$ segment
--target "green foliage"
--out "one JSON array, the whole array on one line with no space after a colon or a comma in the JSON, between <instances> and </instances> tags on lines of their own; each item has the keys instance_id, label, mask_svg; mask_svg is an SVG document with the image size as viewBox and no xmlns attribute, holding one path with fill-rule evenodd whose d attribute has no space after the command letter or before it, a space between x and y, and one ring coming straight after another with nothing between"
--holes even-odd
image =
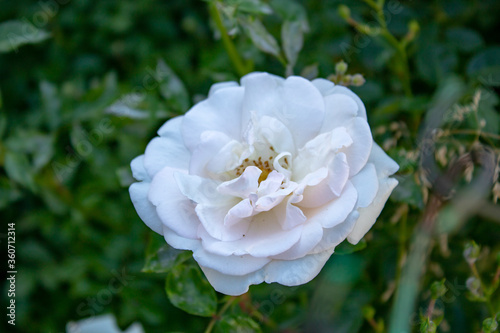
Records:
<instances>
[{"instance_id":1,"label":"green foliage","mask_svg":"<svg viewBox=\"0 0 500 333\"><path fill-rule=\"evenodd\" d=\"M0 14L0 214L4 226L0 239L5 250L7 223L16 224L16 307L17 325L4 331L23 332L63 332L67 322L112 312L122 328L139 321L147 332L201 332L211 325L213 332L350 332L391 332L392 307L398 294L409 295L403 266L419 243L412 238L419 232L435 189L435 173L446 174L447 168L473 147L486 146L495 152L498 164L500 133L499 93L500 79L500 47L497 36L500 7L498 0L473 1L445 0L432 2L241 0L179 1L93 1L6 1ZM252 286L248 294L231 301L215 293L187 252L173 249L143 224L131 204L127 188L133 182L129 162L140 154L165 120L183 113L206 95L214 82L233 80L252 70L267 71L281 76L298 73L310 79L357 72L367 81L363 85L349 87L363 99L376 142L400 165L397 187L370 233L355 246L343 241L317 278L302 287L284 287L275 284ZM475 183L483 168L474 164L459 181L439 212L438 224L416 270L415 295L410 317L401 318L409 332L447 330L459 333L497 331L500 277L498 234L498 178L493 179L486 194L472 190L471 200L454 201ZM422 160L424 152L436 160L432 173ZM216 23L209 6L216 5L225 34Z\"/></svg>"},{"instance_id":2,"label":"green foliage","mask_svg":"<svg viewBox=\"0 0 500 333\"><path fill-rule=\"evenodd\" d=\"M175 306L191 314L201 316L211 316L215 314L217 306L217 300L215 291L202 274L197 266L193 265L177 265L171 270L167 276L165 289L169 299Z\"/></svg>"}]
</instances>

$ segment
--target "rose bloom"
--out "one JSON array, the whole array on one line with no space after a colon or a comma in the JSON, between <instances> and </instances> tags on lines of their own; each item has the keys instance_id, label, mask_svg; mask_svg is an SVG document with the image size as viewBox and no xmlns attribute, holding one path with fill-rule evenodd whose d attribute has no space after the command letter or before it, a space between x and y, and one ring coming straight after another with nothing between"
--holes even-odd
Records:
<instances>
[{"instance_id":1,"label":"rose bloom","mask_svg":"<svg viewBox=\"0 0 500 333\"><path fill-rule=\"evenodd\" d=\"M217 291L230 295L244 294L252 284L277 282L289 286L304 284L316 276L334 251L335 247L346 239L355 245L374 224L397 181L390 177L399 167L373 140L362 101L350 90L324 79L309 80L294 76L285 79L266 73L251 73L242 78L239 86L235 81L212 85L207 99L195 105L186 114L167 121L158 131L159 136L149 143L144 154L134 159L131 164L134 177L139 181L130 186L131 199L140 217L151 229L165 237L166 242L176 249L190 250L209 281Z\"/></svg>"}]
</instances>

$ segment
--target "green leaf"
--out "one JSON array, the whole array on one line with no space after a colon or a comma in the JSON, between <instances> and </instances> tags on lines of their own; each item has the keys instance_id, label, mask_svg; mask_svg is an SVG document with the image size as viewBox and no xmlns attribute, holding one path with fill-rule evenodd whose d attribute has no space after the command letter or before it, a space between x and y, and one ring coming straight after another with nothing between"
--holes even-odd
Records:
<instances>
[{"instance_id":1,"label":"green leaf","mask_svg":"<svg viewBox=\"0 0 500 333\"><path fill-rule=\"evenodd\" d=\"M146 261L142 271L146 273L164 273L170 271L175 266L183 262L191 257L191 252L174 249L170 245L166 244L164 238L152 233L146 252Z\"/></svg>"},{"instance_id":2,"label":"green leaf","mask_svg":"<svg viewBox=\"0 0 500 333\"><path fill-rule=\"evenodd\" d=\"M252 40L253 44L260 50L263 52L268 53L277 57L280 58L280 48L277 42L273 36L267 31L265 27L260 20L254 18L244 17L240 17L239 21L248 37Z\"/></svg>"},{"instance_id":3,"label":"green leaf","mask_svg":"<svg viewBox=\"0 0 500 333\"><path fill-rule=\"evenodd\" d=\"M259 326L254 320L247 316L239 315L225 315L220 319L215 327L214 333L219 333L233 332L244 333L254 333L261 332L261 328Z\"/></svg>"},{"instance_id":4,"label":"green leaf","mask_svg":"<svg viewBox=\"0 0 500 333\"><path fill-rule=\"evenodd\" d=\"M446 37L450 45L462 52L472 52L480 48L484 43L484 41L480 34L473 30L467 28L459 27L454 27L446 30Z\"/></svg>"},{"instance_id":5,"label":"green leaf","mask_svg":"<svg viewBox=\"0 0 500 333\"><path fill-rule=\"evenodd\" d=\"M300 52L303 46L303 26L302 22L298 21L285 21L282 26L281 34L282 38L283 49L286 56L289 64L292 68L296 64L299 52Z\"/></svg>"},{"instance_id":6,"label":"green leaf","mask_svg":"<svg viewBox=\"0 0 500 333\"><path fill-rule=\"evenodd\" d=\"M467 74L471 77L477 77L482 84L490 86L500 86L500 47L490 47L473 57L470 61L467 66Z\"/></svg>"},{"instance_id":7,"label":"green leaf","mask_svg":"<svg viewBox=\"0 0 500 333\"><path fill-rule=\"evenodd\" d=\"M224 5L230 5L228 6L234 5L238 11L252 14L263 15L267 15L273 12L271 7L267 4L261 0L233 0L229 1L225 1Z\"/></svg>"},{"instance_id":8,"label":"green leaf","mask_svg":"<svg viewBox=\"0 0 500 333\"><path fill-rule=\"evenodd\" d=\"M159 60L156 68L156 72L153 74L154 78L160 82L159 90L161 95L164 97L170 107L176 111L182 113L186 112L189 108L190 104L189 97L187 90L184 85L182 81L174 72L163 60Z\"/></svg>"},{"instance_id":9,"label":"green leaf","mask_svg":"<svg viewBox=\"0 0 500 333\"><path fill-rule=\"evenodd\" d=\"M418 73L422 79L431 84L436 84L443 79L449 74L455 70L459 62L458 56L455 51L438 43L431 43L433 44L426 45L420 49L416 56L416 62Z\"/></svg>"},{"instance_id":10,"label":"green leaf","mask_svg":"<svg viewBox=\"0 0 500 333\"><path fill-rule=\"evenodd\" d=\"M398 176L394 177L400 182L391 195L391 198L396 201L401 202L407 203L414 207L423 208L424 205L422 193L420 186L416 183L415 178L413 173L408 175Z\"/></svg>"},{"instance_id":11,"label":"green leaf","mask_svg":"<svg viewBox=\"0 0 500 333\"><path fill-rule=\"evenodd\" d=\"M355 245L352 244L346 241L343 242L336 247L335 248L334 253L338 255L344 255L353 253L364 249L367 245L366 240L362 239Z\"/></svg>"},{"instance_id":12,"label":"green leaf","mask_svg":"<svg viewBox=\"0 0 500 333\"><path fill-rule=\"evenodd\" d=\"M13 180L35 192L36 190L34 179L33 171L28 159L27 155L22 153L14 152L8 150L5 155L4 166L8 176Z\"/></svg>"},{"instance_id":13,"label":"green leaf","mask_svg":"<svg viewBox=\"0 0 500 333\"><path fill-rule=\"evenodd\" d=\"M49 33L36 27L28 21L12 20L11 21L7 21L0 24L0 53L10 52L11 51L17 51L20 46L27 44L35 44L41 42L50 37Z\"/></svg>"},{"instance_id":14,"label":"green leaf","mask_svg":"<svg viewBox=\"0 0 500 333\"><path fill-rule=\"evenodd\" d=\"M40 89L43 108L48 123L51 129L53 130L57 128L61 121L61 109L62 103L60 98L56 87L51 83L47 81L40 81Z\"/></svg>"},{"instance_id":15,"label":"green leaf","mask_svg":"<svg viewBox=\"0 0 500 333\"><path fill-rule=\"evenodd\" d=\"M217 299L215 291L200 271L199 267L192 265L178 265L171 270L166 279L166 292L169 299L172 304L188 313L195 315L208 317L216 314L217 304Z\"/></svg>"}]
</instances>

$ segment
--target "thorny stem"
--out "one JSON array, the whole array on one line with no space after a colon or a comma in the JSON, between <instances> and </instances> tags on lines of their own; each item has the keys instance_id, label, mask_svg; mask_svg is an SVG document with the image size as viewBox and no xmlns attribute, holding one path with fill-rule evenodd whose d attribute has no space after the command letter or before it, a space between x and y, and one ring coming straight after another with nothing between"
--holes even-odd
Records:
<instances>
[{"instance_id":1,"label":"thorny stem","mask_svg":"<svg viewBox=\"0 0 500 333\"><path fill-rule=\"evenodd\" d=\"M226 29L222 21L222 17L217 6L216 0L209 3L209 11L212 18L215 24L221 35L222 40L227 53L231 61L239 76L243 76L249 72L247 67L244 61L239 54L231 39L228 34Z\"/></svg>"},{"instance_id":2,"label":"thorny stem","mask_svg":"<svg viewBox=\"0 0 500 333\"><path fill-rule=\"evenodd\" d=\"M213 316L207 327L205 331L205 333L210 333L215 325L215 324L221 317L229 308L232 304L238 297L230 296L229 296L227 301L226 302L217 314Z\"/></svg>"}]
</instances>

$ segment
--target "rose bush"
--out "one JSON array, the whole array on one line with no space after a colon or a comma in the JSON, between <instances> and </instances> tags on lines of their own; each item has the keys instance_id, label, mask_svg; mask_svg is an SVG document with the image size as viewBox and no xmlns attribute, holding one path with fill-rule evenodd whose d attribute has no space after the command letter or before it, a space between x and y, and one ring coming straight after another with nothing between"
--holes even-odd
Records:
<instances>
[{"instance_id":1,"label":"rose bush","mask_svg":"<svg viewBox=\"0 0 500 333\"><path fill-rule=\"evenodd\" d=\"M139 181L130 186L131 199L140 217L151 229L165 237L166 242L175 248L190 250L209 281L217 291L230 295L239 295L246 292L251 284L276 282L290 286L306 283L317 275L338 244L346 239L355 245L374 224L397 181L390 177L399 167L373 140L362 101L350 90L323 79L309 80L293 76L286 79L265 73L251 73L241 79L241 84L226 82L213 85L207 99L195 105L185 115L168 120L158 131L159 136L149 143L144 154L134 159L131 164L134 177Z\"/></svg>"}]
</instances>

